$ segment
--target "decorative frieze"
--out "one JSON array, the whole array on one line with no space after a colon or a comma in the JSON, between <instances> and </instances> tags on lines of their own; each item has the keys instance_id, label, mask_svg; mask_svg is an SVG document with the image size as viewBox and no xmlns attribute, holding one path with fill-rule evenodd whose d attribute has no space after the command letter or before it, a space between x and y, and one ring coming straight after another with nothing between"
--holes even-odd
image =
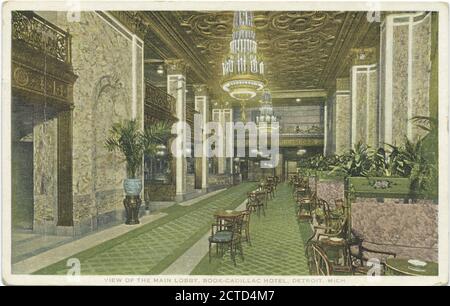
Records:
<instances>
[{"instance_id":1,"label":"decorative frieze","mask_svg":"<svg viewBox=\"0 0 450 306\"><path fill-rule=\"evenodd\" d=\"M72 92L73 84L67 83L41 71L36 70L21 64L13 62L12 69L12 84L13 88L22 90L30 93L31 94L37 94L47 98L55 100L62 107L68 107L69 102L72 101Z\"/></svg>"}]
</instances>

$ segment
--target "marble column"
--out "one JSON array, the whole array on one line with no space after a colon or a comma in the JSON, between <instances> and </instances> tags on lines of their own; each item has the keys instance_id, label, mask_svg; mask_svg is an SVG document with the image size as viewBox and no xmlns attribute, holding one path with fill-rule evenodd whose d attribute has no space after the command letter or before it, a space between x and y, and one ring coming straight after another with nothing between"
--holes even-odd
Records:
<instances>
[{"instance_id":1,"label":"marble column","mask_svg":"<svg viewBox=\"0 0 450 306\"><path fill-rule=\"evenodd\" d=\"M223 126L225 134L225 147L224 145L225 153L226 157L224 159L226 164L226 160L229 160L229 173L232 174L233 172L233 166L234 144L234 137L232 137L234 130L230 124L231 123L233 122L233 112L232 108L222 109L223 119ZM227 105L229 104L228 102Z\"/></svg>"},{"instance_id":2,"label":"marble column","mask_svg":"<svg viewBox=\"0 0 450 306\"><path fill-rule=\"evenodd\" d=\"M323 155L330 155L334 154L335 150L335 132L336 134L335 127L335 95L330 95L327 99L324 106L324 116L323 120L324 124L324 142Z\"/></svg>"},{"instance_id":3,"label":"marble column","mask_svg":"<svg viewBox=\"0 0 450 306\"><path fill-rule=\"evenodd\" d=\"M323 155L328 155L331 153L329 147L328 142L329 135L328 137L329 132L328 113L328 99L326 103L324 106L324 142Z\"/></svg>"},{"instance_id":4,"label":"marble column","mask_svg":"<svg viewBox=\"0 0 450 306\"><path fill-rule=\"evenodd\" d=\"M207 88L207 86L203 84L194 85L195 103L195 107L201 116L202 138L201 136L202 142L201 167L201 182L202 190L207 191L208 187L208 178L209 172L207 152L208 152L207 141L206 143L207 137L206 130L205 132L204 128L207 123L209 119L209 98Z\"/></svg>"},{"instance_id":5,"label":"marble column","mask_svg":"<svg viewBox=\"0 0 450 306\"><path fill-rule=\"evenodd\" d=\"M334 153L341 154L349 151L351 147L351 110L350 87L350 82L349 78L338 78L336 81L336 89L334 101L334 107L335 111L334 122Z\"/></svg>"},{"instance_id":6,"label":"marble column","mask_svg":"<svg viewBox=\"0 0 450 306\"><path fill-rule=\"evenodd\" d=\"M186 65L184 61L179 59L173 59L171 60L166 60L167 72L167 93L176 98L176 115L179 123L186 123ZM185 152L184 148L187 140L187 136L182 124L178 124L177 127L177 145L176 143L177 150L183 150L184 152L175 157L176 179L176 200L179 201L183 200L186 193L186 184L187 166Z\"/></svg>"},{"instance_id":7,"label":"marble column","mask_svg":"<svg viewBox=\"0 0 450 306\"><path fill-rule=\"evenodd\" d=\"M380 114L380 142L399 145L405 141L405 136L414 141L423 135L424 131L416 127L410 119L416 116L429 116L429 97L431 62L431 12L426 12L413 13L393 14L386 16L381 25L380 50L380 93L381 97Z\"/></svg>"},{"instance_id":8,"label":"marble column","mask_svg":"<svg viewBox=\"0 0 450 306\"><path fill-rule=\"evenodd\" d=\"M350 76L351 98L351 146L353 147L359 142L366 144L373 148L377 148L379 144L378 131L378 76L377 71L376 48L358 48L351 50L352 63Z\"/></svg>"},{"instance_id":9,"label":"marble column","mask_svg":"<svg viewBox=\"0 0 450 306\"><path fill-rule=\"evenodd\" d=\"M233 122L233 113L232 108L216 108L212 110L212 120L220 125L222 129L223 133L222 137L218 137L217 141L220 141L221 147L223 151L217 159L218 163L218 174L225 174L227 158L231 159L230 164L232 168L233 157L227 157L227 151L233 149L233 144L230 137L230 142L227 136L232 131L227 131L226 127L228 122L229 123Z\"/></svg>"}]
</instances>

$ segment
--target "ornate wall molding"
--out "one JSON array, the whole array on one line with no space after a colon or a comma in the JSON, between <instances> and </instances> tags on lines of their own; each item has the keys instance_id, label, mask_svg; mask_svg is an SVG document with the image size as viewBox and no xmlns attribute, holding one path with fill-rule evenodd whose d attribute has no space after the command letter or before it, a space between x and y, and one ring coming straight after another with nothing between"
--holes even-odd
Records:
<instances>
[{"instance_id":1,"label":"ornate wall molding","mask_svg":"<svg viewBox=\"0 0 450 306\"><path fill-rule=\"evenodd\" d=\"M73 72L71 61L71 39L69 34L35 14L31 12L22 12L14 11L12 22L12 88L15 93L27 97L27 101L31 103L41 103L45 101L57 108L71 109L73 102L73 85L78 77Z\"/></svg>"}]
</instances>

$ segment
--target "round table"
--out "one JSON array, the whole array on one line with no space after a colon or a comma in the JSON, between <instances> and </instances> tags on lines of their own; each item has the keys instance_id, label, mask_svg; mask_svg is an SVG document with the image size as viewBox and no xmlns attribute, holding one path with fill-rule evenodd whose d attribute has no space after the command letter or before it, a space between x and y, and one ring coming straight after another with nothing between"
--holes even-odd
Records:
<instances>
[{"instance_id":1,"label":"round table","mask_svg":"<svg viewBox=\"0 0 450 306\"><path fill-rule=\"evenodd\" d=\"M214 213L214 217L216 218L218 222L221 220L226 220L231 221L241 216L242 214L242 212L241 211L229 210L219 210Z\"/></svg>"},{"instance_id":2,"label":"round table","mask_svg":"<svg viewBox=\"0 0 450 306\"><path fill-rule=\"evenodd\" d=\"M386 263L386 268L391 271L395 275L419 276L438 276L438 264L434 262L427 262L427 264L424 268L414 267L408 263L408 259L387 258Z\"/></svg>"}]
</instances>

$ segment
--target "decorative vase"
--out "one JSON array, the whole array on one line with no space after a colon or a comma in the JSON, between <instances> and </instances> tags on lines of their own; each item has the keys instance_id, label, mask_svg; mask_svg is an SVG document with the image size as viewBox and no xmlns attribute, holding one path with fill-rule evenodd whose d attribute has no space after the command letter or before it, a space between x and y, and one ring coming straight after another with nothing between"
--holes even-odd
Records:
<instances>
[{"instance_id":1,"label":"decorative vase","mask_svg":"<svg viewBox=\"0 0 450 306\"><path fill-rule=\"evenodd\" d=\"M139 178L128 178L124 180L123 185L126 195L131 196L139 196L142 189L142 180Z\"/></svg>"}]
</instances>

